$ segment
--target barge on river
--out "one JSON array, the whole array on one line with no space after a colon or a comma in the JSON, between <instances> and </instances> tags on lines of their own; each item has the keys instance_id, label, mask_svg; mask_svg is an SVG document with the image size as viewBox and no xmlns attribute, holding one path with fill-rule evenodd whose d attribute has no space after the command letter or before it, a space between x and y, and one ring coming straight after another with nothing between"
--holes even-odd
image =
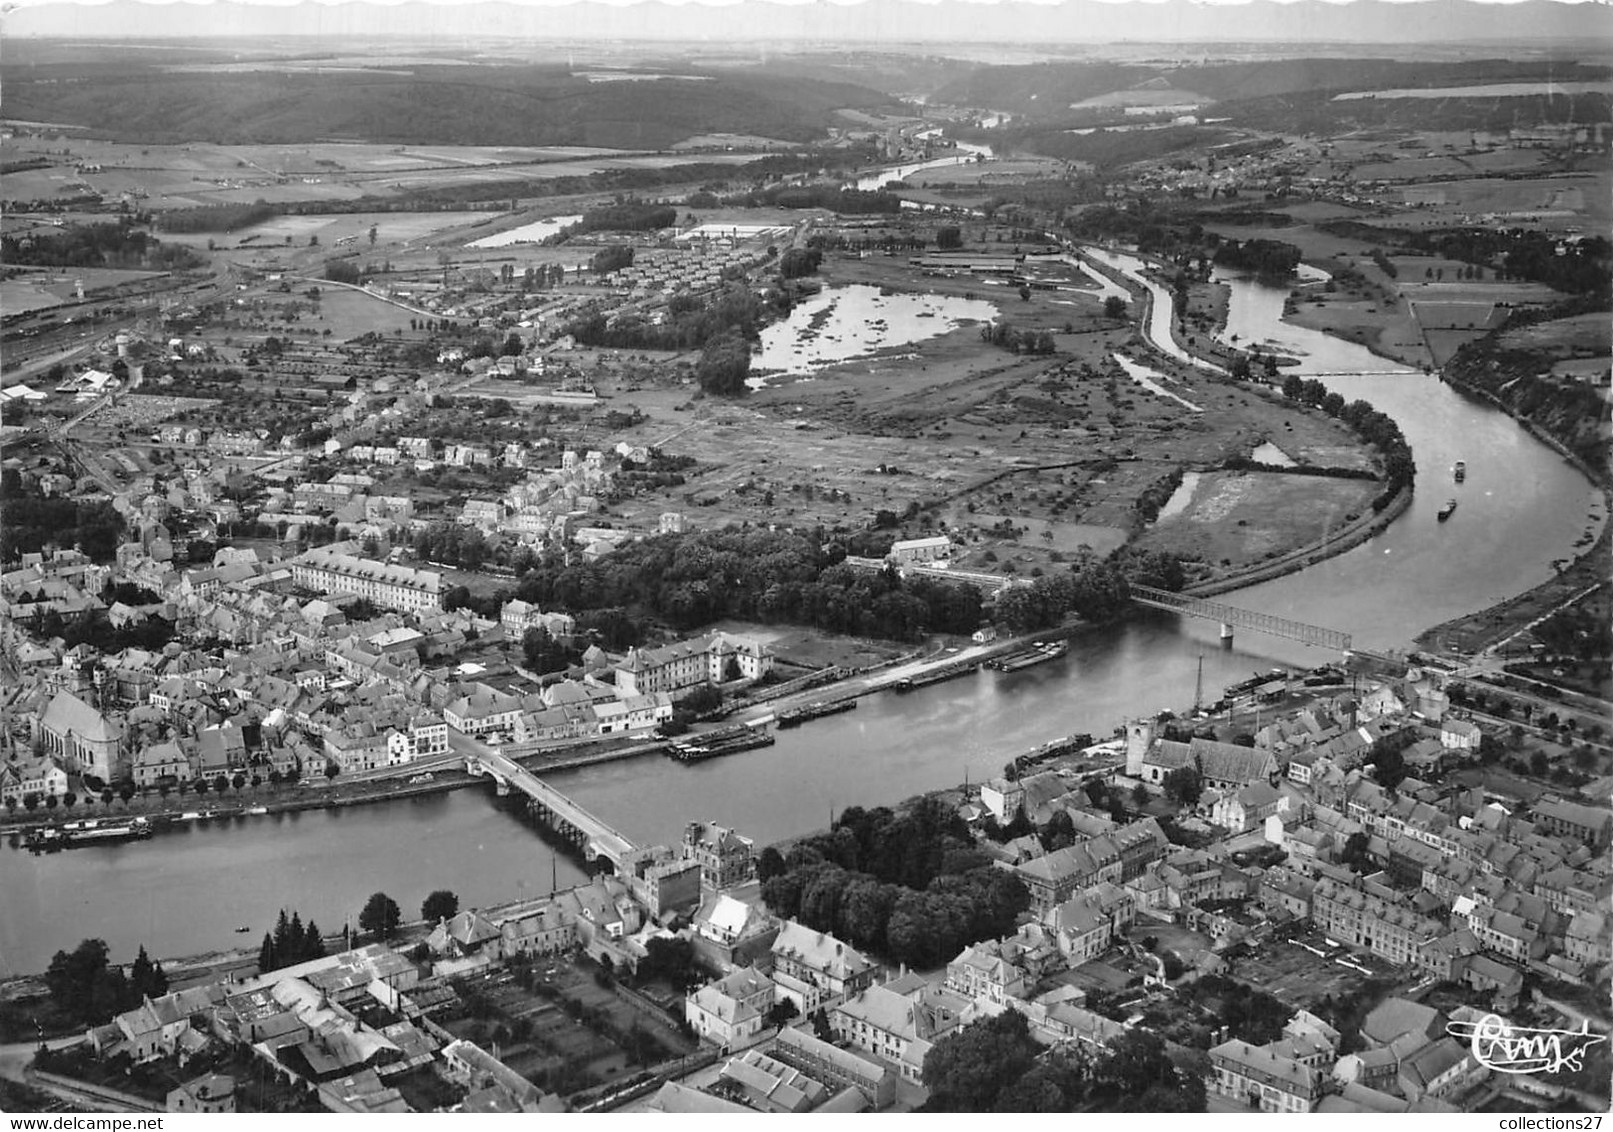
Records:
<instances>
[{"instance_id":1,"label":"barge on river","mask_svg":"<svg viewBox=\"0 0 1613 1132\"><path fill-rule=\"evenodd\" d=\"M695 762L757 748L772 745L777 741L774 735L758 728L745 727L734 731L708 734L704 736L671 742L667 750L669 757L681 762Z\"/></svg>"},{"instance_id":2,"label":"barge on river","mask_svg":"<svg viewBox=\"0 0 1613 1132\"><path fill-rule=\"evenodd\" d=\"M951 664L911 677L899 679L892 685L897 692L907 692L956 678L975 670L977 663L970 661Z\"/></svg>"},{"instance_id":3,"label":"barge on river","mask_svg":"<svg viewBox=\"0 0 1613 1132\"><path fill-rule=\"evenodd\" d=\"M987 661L986 666L1004 672L1013 672L1044 663L1066 655L1070 646L1064 641L1057 642L1036 642L1031 647L1014 651Z\"/></svg>"},{"instance_id":4,"label":"barge on river","mask_svg":"<svg viewBox=\"0 0 1613 1132\"><path fill-rule=\"evenodd\" d=\"M803 706L778 712L776 716L777 726L781 728L793 727L813 719L854 710L858 706L855 697L833 701L816 701Z\"/></svg>"},{"instance_id":5,"label":"barge on river","mask_svg":"<svg viewBox=\"0 0 1613 1132\"><path fill-rule=\"evenodd\" d=\"M151 824L146 818L136 818L128 822L107 824L97 821L75 823L59 828L49 828L32 831L25 840L26 847L37 853L84 846L115 843L151 838L153 831Z\"/></svg>"}]
</instances>

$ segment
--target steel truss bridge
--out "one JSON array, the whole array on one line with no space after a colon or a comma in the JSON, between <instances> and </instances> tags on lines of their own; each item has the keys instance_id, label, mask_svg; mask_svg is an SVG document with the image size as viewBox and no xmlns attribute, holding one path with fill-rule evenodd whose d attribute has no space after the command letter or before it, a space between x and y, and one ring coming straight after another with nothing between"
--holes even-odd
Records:
<instances>
[{"instance_id":1,"label":"steel truss bridge","mask_svg":"<svg viewBox=\"0 0 1613 1132\"><path fill-rule=\"evenodd\" d=\"M1241 628L1341 651L1351 650L1352 637L1344 632L1249 610L1204 599L1143 586L1133 585L1130 589L1132 601L1140 605L1219 622L1223 641L1231 642L1235 629Z\"/></svg>"}]
</instances>

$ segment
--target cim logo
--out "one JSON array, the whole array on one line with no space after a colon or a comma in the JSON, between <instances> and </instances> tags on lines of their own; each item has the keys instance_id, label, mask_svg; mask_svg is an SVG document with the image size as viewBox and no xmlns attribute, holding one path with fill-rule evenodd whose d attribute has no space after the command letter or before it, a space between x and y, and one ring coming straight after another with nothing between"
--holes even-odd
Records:
<instances>
[{"instance_id":1,"label":"cim logo","mask_svg":"<svg viewBox=\"0 0 1613 1132\"><path fill-rule=\"evenodd\" d=\"M1447 1025L1449 1035L1469 1042L1470 1050L1475 1060L1496 1072L1511 1074L1550 1073L1581 1070L1585 1052L1595 1044L1608 1040L1606 1036L1590 1033L1587 1022L1582 1022L1580 1030L1566 1030L1515 1026L1498 1016L1490 1013L1477 1022L1452 1022Z\"/></svg>"}]
</instances>

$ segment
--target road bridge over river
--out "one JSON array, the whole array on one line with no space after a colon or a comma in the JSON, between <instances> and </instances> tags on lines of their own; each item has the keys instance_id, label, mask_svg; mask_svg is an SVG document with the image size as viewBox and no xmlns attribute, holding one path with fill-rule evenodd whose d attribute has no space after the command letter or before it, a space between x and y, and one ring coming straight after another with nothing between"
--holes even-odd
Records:
<instances>
[{"instance_id":1,"label":"road bridge over river","mask_svg":"<svg viewBox=\"0 0 1613 1132\"><path fill-rule=\"evenodd\" d=\"M501 795L513 788L528 796L536 813L555 831L579 847L589 861L604 857L620 871L626 859L638 850L636 844L507 756L477 742L471 749L462 751L467 772L473 775L486 775L494 779Z\"/></svg>"},{"instance_id":2,"label":"road bridge over river","mask_svg":"<svg viewBox=\"0 0 1613 1132\"><path fill-rule=\"evenodd\" d=\"M1236 628L1243 628L1313 645L1319 645L1340 651L1350 651L1352 639L1348 633L1172 592L1134 585L1129 588L1135 604L1220 622L1222 642L1230 646Z\"/></svg>"}]
</instances>

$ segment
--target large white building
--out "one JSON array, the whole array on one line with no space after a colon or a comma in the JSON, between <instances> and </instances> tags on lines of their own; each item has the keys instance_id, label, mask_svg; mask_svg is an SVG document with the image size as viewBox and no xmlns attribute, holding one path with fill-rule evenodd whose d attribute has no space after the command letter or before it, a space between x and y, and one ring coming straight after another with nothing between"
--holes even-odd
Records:
<instances>
[{"instance_id":1,"label":"large white building","mask_svg":"<svg viewBox=\"0 0 1613 1132\"><path fill-rule=\"evenodd\" d=\"M393 565L317 547L290 561L295 585L323 593L349 593L365 599L378 606L408 612L441 609L443 585L441 573Z\"/></svg>"},{"instance_id":2,"label":"large white building","mask_svg":"<svg viewBox=\"0 0 1613 1132\"><path fill-rule=\"evenodd\" d=\"M720 684L731 678L730 661L740 679L757 680L772 670L774 659L772 651L755 639L720 632L700 639L679 642L656 649L631 649L616 670L617 693L623 697L663 692L674 694L706 684Z\"/></svg>"}]
</instances>

